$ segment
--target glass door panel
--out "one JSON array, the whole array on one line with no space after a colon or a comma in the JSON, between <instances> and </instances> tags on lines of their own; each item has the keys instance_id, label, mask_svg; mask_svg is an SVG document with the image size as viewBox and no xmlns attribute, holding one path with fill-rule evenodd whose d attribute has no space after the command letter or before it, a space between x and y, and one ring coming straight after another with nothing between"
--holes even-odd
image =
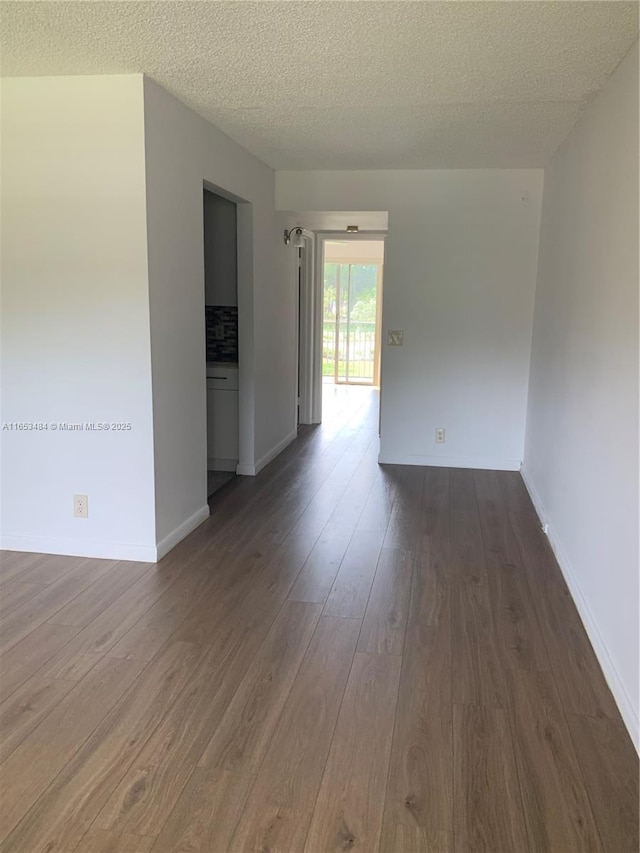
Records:
<instances>
[{"instance_id":1,"label":"glass door panel","mask_svg":"<svg viewBox=\"0 0 640 853\"><path fill-rule=\"evenodd\" d=\"M382 262L373 261L353 262L336 259L324 262L323 366L323 375L327 381L343 384L378 384L379 378L377 343L379 335L379 299L382 281Z\"/></svg>"}]
</instances>

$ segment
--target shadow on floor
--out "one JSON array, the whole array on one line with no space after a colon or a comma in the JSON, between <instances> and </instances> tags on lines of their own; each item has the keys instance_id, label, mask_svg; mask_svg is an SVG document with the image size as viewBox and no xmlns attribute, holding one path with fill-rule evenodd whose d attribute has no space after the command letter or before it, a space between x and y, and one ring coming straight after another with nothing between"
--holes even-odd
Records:
<instances>
[{"instance_id":1,"label":"shadow on floor","mask_svg":"<svg viewBox=\"0 0 640 853\"><path fill-rule=\"evenodd\" d=\"M225 485L236 477L235 472L217 471L212 471L210 469L207 473L207 498L209 499Z\"/></svg>"}]
</instances>

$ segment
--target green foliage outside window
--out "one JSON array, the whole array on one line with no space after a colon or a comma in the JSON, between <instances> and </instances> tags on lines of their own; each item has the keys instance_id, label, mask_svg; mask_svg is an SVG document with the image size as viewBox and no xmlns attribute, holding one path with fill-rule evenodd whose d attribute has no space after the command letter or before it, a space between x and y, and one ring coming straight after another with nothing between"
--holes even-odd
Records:
<instances>
[{"instance_id":1,"label":"green foliage outside window","mask_svg":"<svg viewBox=\"0 0 640 853\"><path fill-rule=\"evenodd\" d=\"M348 354L348 378L365 381L372 381L374 363L378 267L374 264L327 263L324 268L323 376L334 376L337 367L338 377L343 378L347 376L347 352ZM338 328L338 357L336 366L336 334Z\"/></svg>"}]
</instances>

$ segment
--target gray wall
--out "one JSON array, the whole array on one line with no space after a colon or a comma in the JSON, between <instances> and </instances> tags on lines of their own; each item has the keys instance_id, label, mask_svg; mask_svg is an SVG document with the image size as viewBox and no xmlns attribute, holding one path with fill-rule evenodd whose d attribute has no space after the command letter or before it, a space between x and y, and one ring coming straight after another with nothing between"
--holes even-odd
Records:
<instances>
[{"instance_id":1,"label":"gray wall","mask_svg":"<svg viewBox=\"0 0 640 853\"><path fill-rule=\"evenodd\" d=\"M237 306L237 211L236 204L211 192L204 190L204 251L205 273L205 305Z\"/></svg>"}]
</instances>

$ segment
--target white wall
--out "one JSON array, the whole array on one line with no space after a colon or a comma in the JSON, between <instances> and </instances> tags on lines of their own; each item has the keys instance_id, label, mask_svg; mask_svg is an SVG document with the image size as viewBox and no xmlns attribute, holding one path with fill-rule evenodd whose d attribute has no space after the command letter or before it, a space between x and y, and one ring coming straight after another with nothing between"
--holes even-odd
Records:
<instances>
[{"instance_id":1,"label":"white wall","mask_svg":"<svg viewBox=\"0 0 640 853\"><path fill-rule=\"evenodd\" d=\"M328 239L324 244L324 261L340 260L338 261L351 260L359 261L366 260L376 262L384 261L384 251L385 245L384 240L365 240L361 239L348 241L339 237L332 239Z\"/></svg>"},{"instance_id":2,"label":"white wall","mask_svg":"<svg viewBox=\"0 0 640 853\"><path fill-rule=\"evenodd\" d=\"M26 78L2 81L2 419L6 422L131 422L128 432L1 432L2 468L2 547L45 552L152 559L155 552L155 537L150 345L146 244L142 77L113 75L100 77ZM89 495L89 519L72 518L72 495L79 493Z\"/></svg>"},{"instance_id":3,"label":"white wall","mask_svg":"<svg viewBox=\"0 0 640 853\"><path fill-rule=\"evenodd\" d=\"M638 570L638 281L638 49L636 45L548 165L545 178L524 473L543 519L549 523L551 539L601 663L631 733L638 745Z\"/></svg>"},{"instance_id":4,"label":"white wall","mask_svg":"<svg viewBox=\"0 0 640 853\"><path fill-rule=\"evenodd\" d=\"M162 552L206 514L206 433L203 218L202 193L204 180L239 202L239 269L240 471L252 474L263 458L295 436L296 302L291 250L283 245L280 220L274 213L274 172L149 79L144 79L147 201L157 521L157 536Z\"/></svg>"},{"instance_id":5,"label":"white wall","mask_svg":"<svg viewBox=\"0 0 640 853\"><path fill-rule=\"evenodd\" d=\"M276 207L281 210L389 210L389 230L386 244L383 310L383 343L388 329L404 329L404 348L382 347L382 410L381 461L415 464L518 469L523 458L525 422L542 182L542 170L448 170L437 171L278 172L276 176ZM434 444L434 428L446 428L446 444Z\"/></svg>"},{"instance_id":6,"label":"white wall","mask_svg":"<svg viewBox=\"0 0 640 853\"><path fill-rule=\"evenodd\" d=\"M244 473L253 473L295 436L296 311L294 253L282 243L282 217L274 212L274 172L142 75L24 79L3 80L2 127L2 416L4 421L131 422L131 432L2 432L2 548L151 560L162 554L206 517L206 410L203 217L203 182L238 202L241 453ZM72 494L89 494L89 519L72 518Z\"/></svg>"},{"instance_id":7,"label":"white wall","mask_svg":"<svg viewBox=\"0 0 640 853\"><path fill-rule=\"evenodd\" d=\"M345 232L348 225L357 224L361 232L374 231L386 232L388 228L388 213L384 211L295 211L290 213L290 220L292 225L302 224L306 230L313 232L322 231L326 232L337 231Z\"/></svg>"}]
</instances>

